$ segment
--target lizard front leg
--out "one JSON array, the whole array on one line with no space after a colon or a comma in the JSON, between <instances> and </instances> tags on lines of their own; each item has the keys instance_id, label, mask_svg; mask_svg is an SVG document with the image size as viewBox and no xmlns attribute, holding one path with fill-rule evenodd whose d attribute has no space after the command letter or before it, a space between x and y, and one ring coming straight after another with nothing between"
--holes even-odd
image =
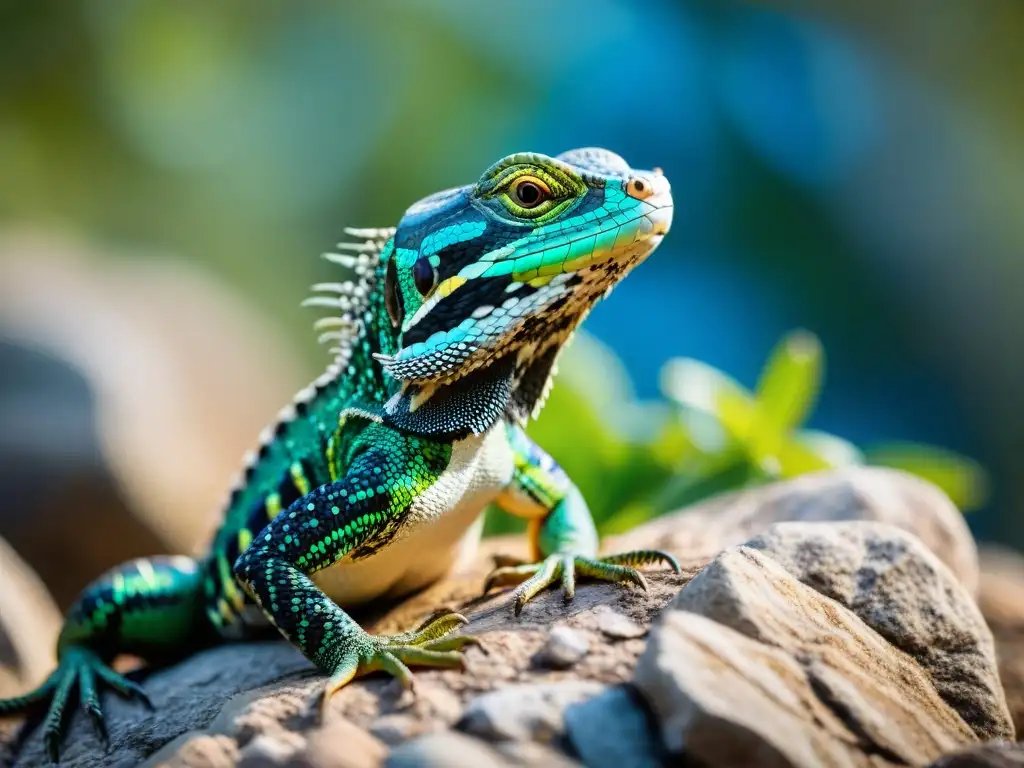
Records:
<instances>
[{"instance_id":1,"label":"lizard front leg","mask_svg":"<svg viewBox=\"0 0 1024 768\"><path fill-rule=\"evenodd\" d=\"M359 440L344 477L320 487L294 502L262 531L235 564L235 575L279 631L316 665L330 676L322 700L325 705L332 694L358 675L381 670L399 678L407 688L414 683L407 665L454 667L462 665L461 647L477 641L468 637L447 637L467 621L453 611L435 616L415 631L395 636L371 636L315 585L310 576L349 555L373 557L372 550L387 543L395 534L416 497L433 484L447 466L451 447L372 426L368 431L373 434Z\"/></svg>"},{"instance_id":2,"label":"lizard front leg","mask_svg":"<svg viewBox=\"0 0 1024 768\"><path fill-rule=\"evenodd\" d=\"M486 578L484 592L496 586L519 584L513 593L514 614L519 615L524 605L542 590L560 580L566 602L574 597L576 575L604 580L634 584L646 591L647 585L637 566L663 562L679 573L679 564L671 554L656 550L640 550L598 557L598 535L586 503L578 489L555 462L517 427L508 426L508 435L513 454L514 466L511 480L497 500L498 505L508 512L529 519L528 533L533 553L533 561L501 565Z\"/></svg>"}]
</instances>

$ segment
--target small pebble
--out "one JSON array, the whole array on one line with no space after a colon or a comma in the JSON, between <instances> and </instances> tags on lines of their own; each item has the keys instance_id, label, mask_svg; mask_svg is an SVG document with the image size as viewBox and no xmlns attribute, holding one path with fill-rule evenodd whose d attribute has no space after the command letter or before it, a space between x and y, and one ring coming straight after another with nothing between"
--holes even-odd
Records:
<instances>
[{"instance_id":1,"label":"small pebble","mask_svg":"<svg viewBox=\"0 0 1024 768\"><path fill-rule=\"evenodd\" d=\"M646 629L640 626L624 615L609 609L598 613L597 620L598 629L606 636L612 639L631 639L643 637L647 633Z\"/></svg>"},{"instance_id":2,"label":"small pebble","mask_svg":"<svg viewBox=\"0 0 1024 768\"><path fill-rule=\"evenodd\" d=\"M426 724L411 715L397 713L384 715L377 718L369 727L370 734L388 746L394 746L424 732Z\"/></svg>"},{"instance_id":3,"label":"small pebble","mask_svg":"<svg viewBox=\"0 0 1024 768\"><path fill-rule=\"evenodd\" d=\"M282 765L305 745L305 739L297 733L281 731L272 735L267 733L258 735L244 747L240 750L238 765L242 768L262 768L266 766Z\"/></svg>"},{"instance_id":4,"label":"small pebble","mask_svg":"<svg viewBox=\"0 0 1024 768\"><path fill-rule=\"evenodd\" d=\"M541 649L537 660L541 665L555 669L565 669L571 667L586 656L589 650L588 638L584 632L564 626L556 626L551 631L545 646Z\"/></svg>"}]
</instances>

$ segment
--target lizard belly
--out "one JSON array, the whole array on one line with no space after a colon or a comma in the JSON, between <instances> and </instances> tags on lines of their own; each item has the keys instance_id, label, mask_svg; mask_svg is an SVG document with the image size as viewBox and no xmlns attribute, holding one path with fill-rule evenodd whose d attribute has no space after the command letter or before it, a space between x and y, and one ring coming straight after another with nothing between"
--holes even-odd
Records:
<instances>
[{"instance_id":1,"label":"lizard belly","mask_svg":"<svg viewBox=\"0 0 1024 768\"><path fill-rule=\"evenodd\" d=\"M449 465L433 485L415 499L399 533L391 543L367 557L357 560L347 557L311 576L314 583L341 607L353 606L379 598L397 597L425 587L443 577L449 570L474 556L482 527L482 511L508 483L512 473L513 463L504 423L500 421L482 436L472 436L454 443Z\"/></svg>"}]
</instances>

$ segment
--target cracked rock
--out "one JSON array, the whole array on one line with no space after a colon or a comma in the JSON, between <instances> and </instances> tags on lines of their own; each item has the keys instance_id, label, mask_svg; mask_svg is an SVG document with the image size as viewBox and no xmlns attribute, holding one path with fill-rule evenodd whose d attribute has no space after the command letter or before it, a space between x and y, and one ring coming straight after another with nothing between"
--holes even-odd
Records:
<instances>
[{"instance_id":1,"label":"cracked rock","mask_svg":"<svg viewBox=\"0 0 1024 768\"><path fill-rule=\"evenodd\" d=\"M894 526L880 523L851 522L826 525L814 523L780 523L745 545L764 552L804 584L847 607L888 642L913 657L928 674L937 692L983 740L1014 738L1014 729L997 669L993 637L976 604L947 568L915 537Z\"/></svg>"},{"instance_id":2,"label":"cracked rock","mask_svg":"<svg viewBox=\"0 0 1024 768\"><path fill-rule=\"evenodd\" d=\"M937 694L927 673L910 656L894 648L846 607L806 586L765 554L745 546L722 553L684 588L651 634L647 649L638 662L635 682L655 713L667 748L711 765L816 766L827 765L870 766L927 764L941 755L976 742L978 738L958 714Z\"/></svg>"}]
</instances>

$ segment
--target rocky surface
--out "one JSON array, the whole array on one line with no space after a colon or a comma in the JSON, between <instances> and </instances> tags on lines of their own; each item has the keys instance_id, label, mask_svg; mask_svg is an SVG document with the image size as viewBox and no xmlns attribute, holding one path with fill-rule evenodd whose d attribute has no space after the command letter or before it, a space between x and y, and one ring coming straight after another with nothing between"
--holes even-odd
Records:
<instances>
[{"instance_id":1,"label":"rocky surface","mask_svg":"<svg viewBox=\"0 0 1024 768\"><path fill-rule=\"evenodd\" d=\"M385 676L363 679L338 692L321 723L311 705L324 679L283 641L215 648L144 679L157 712L107 697L112 749L104 755L82 717L74 719L63 765L234 766L650 766L676 763L680 756L710 765L924 765L984 739L1013 734L994 668L992 640L970 597L979 579L973 539L941 493L899 472L860 470L822 474L739 494L674 514L604 544L609 551L634 546L665 546L683 559L683 574L649 571L650 594L611 584L579 583L575 601L565 604L556 590L542 594L515 619L503 592L479 599L479 588L492 552L524 553L522 540L489 541L475 566L386 611L356 617L375 633L406 628L441 606L458 608L472 620L468 630L484 642L466 652L467 670L418 670L415 698ZM45 765L38 733L31 733L18 755L18 766Z\"/></svg>"},{"instance_id":2,"label":"rocky surface","mask_svg":"<svg viewBox=\"0 0 1024 768\"><path fill-rule=\"evenodd\" d=\"M856 522L825 526L805 523L781 523L746 544L771 557L802 583L845 606L894 647L911 656L925 670L940 697L959 713L980 739L1013 738L1014 730L997 670L993 638L976 604L946 567L915 537L888 524ZM696 585L692 585L677 598L677 603Z\"/></svg>"},{"instance_id":3,"label":"rocky surface","mask_svg":"<svg viewBox=\"0 0 1024 768\"><path fill-rule=\"evenodd\" d=\"M773 559L750 547L738 547L721 554L681 591L654 632L636 671L636 683L658 716L666 746L712 764L751 764L789 766L896 764L920 765L977 739L963 719L938 696L927 673L912 658L892 646L843 605L805 586Z\"/></svg>"}]
</instances>

